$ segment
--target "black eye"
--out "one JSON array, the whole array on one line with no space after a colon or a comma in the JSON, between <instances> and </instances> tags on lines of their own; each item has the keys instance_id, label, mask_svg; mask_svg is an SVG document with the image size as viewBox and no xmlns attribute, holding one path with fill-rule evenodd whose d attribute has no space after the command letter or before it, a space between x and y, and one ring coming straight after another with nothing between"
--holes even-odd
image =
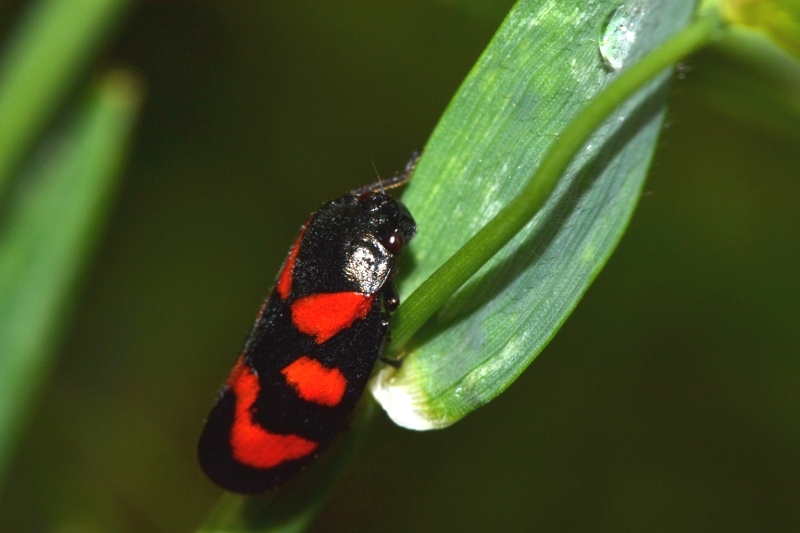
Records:
<instances>
[{"instance_id":1,"label":"black eye","mask_svg":"<svg viewBox=\"0 0 800 533\"><path fill-rule=\"evenodd\" d=\"M403 236L399 230L396 229L391 232L384 238L382 242L383 246L387 248L391 252L395 254L400 252L403 248L405 244L405 240Z\"/></svg>"}]
</instances>

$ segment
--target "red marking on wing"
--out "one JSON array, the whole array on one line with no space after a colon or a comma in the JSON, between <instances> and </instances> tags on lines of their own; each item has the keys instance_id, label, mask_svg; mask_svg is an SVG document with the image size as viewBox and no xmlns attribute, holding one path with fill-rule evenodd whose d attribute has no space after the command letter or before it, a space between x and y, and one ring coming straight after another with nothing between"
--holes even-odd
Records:
<instances>
[{"instance_id":1,"label":"red marking on wing","mask_svg":"<svg viewBox=\"0 0 800 533\"><path fill-rule=\"evenodd\" d=\"M299 252L302 239L311 219L309 218L297 237L279 275L276 288L281 298L285 300L289 295L291 291L292 285L293 272L297 256Z\"/></svg>"},{"instance_id":2,"label":"red marking on wing","mask_svg":"<svg viewBox=\"0 0 800 533\"><path fill-rule=\"evenodd\" d=\"M271 468L287 461L302 458L314 452L318 448L318 443L293 435L271 434L253 420L253 406L260 391L258 377L244 361L243 355L237 362L228 379L228 384L234 392L236 399L234 421L231 431L230 442L233 456L240 463L256 468Z\"/></svg>"},{"instance_id":3,"label":"red marking on wing","mask_svg":"<svg viewBox=\"0 0 800 533\"><path fill-rule=\"evenodd\" d=\"M333 407L340 403L344 395L347 383L346 378L338 368L327 368L319 362L306 356L302 356L280 371L286 378L287 383L296 391L299 397L306 401L326 406Z\"/></svg>"},{"instance_id":4,"label":"red marking on wing","mask_svg":"<svg viewBox=\"0 0 800 533\"><path fill-rule=\"evenodd\" d=\"M349 327L358 319L366 318L376 296L354 292L340 292L338 293L330 293L314 294L300 298L291 304L292 321L301 333L314 336L316 344L322 344L340 331Z\"/></svg>"}]
</instances>

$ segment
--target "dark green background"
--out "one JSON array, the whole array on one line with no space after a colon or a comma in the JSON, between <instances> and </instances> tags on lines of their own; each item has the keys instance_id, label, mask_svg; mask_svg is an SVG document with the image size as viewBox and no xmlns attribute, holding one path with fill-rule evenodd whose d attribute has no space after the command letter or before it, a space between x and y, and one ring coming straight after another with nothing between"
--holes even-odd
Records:
<instances>
[{"instance_id":1,"label":"dark green background","mask_svg":"<svg viewBox=\"0 0 800 533\"><path fill-rule=\"evenodd\" d=\"M110 66L129 65L147 82L147 98L121 195L95 262L87 276L57 370L39 405L0 501L0 531L186 531L198 526L220 495L194 463L194 445L204 417L300 224L320 203L374 179L373 161L383 176L402 166L412 149L423 146L445 106L498 25L510 1L465 10L457 1L327 2L221 2L142 4L86 78ZM743 531L800 529L800 252L800 190L797 140L754 129L709 109L726 88L714 75L722 59L709 51L691 62L687 78L675 81L668 121L637 213L616 254L551 345L502 397L447 430L419 434L399 429L380 416L314 528L318 531L598 531ZM4 8L3 28L14 22L15 8ZM787 115L784 131L798 125Z\"/></svg>"}]
</instances>

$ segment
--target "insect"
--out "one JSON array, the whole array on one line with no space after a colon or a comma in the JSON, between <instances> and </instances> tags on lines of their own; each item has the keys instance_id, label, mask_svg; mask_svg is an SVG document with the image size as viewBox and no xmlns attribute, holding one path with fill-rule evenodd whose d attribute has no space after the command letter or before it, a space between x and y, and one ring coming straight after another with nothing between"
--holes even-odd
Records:
<instances>
[{"instance_id":1,"label":"insect","mask_svg":"<svg viewBox=\"0 0 800 533\"><path fill-rule=\"evenodd\" d=\"M386 194L384 189L408 182L418 158L415 153L404 170L383 183L363 187L325 204L305 222L277 277L274 288L260 310L240 356L219 393L199 439L198 454L200 465L211 480L229 491L248 494L263 492L284 482L304 468L343 429L365 387L388 334L388 313L396 309L400 300L392 282L395 257L415 235L416 225L406 207Z\"/></svg>"}]
</instances>

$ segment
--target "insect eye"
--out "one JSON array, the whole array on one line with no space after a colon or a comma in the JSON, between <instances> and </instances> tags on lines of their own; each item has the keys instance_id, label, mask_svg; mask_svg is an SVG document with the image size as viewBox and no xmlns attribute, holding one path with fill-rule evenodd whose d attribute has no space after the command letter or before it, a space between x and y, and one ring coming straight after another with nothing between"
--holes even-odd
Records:
<instances>
[{"instance_id":1,"label":"insect eye","mask_svg":"<svg viewBox=\"0 0 800 533\"><path fill-rule=\"evenodd\" d=\"M400 252L403 248L405 244L405 240L402 234L399 230L395 229L388 234L382 241L383 246L391 252L395 254Z\"/></svg>"}]
</instances>

